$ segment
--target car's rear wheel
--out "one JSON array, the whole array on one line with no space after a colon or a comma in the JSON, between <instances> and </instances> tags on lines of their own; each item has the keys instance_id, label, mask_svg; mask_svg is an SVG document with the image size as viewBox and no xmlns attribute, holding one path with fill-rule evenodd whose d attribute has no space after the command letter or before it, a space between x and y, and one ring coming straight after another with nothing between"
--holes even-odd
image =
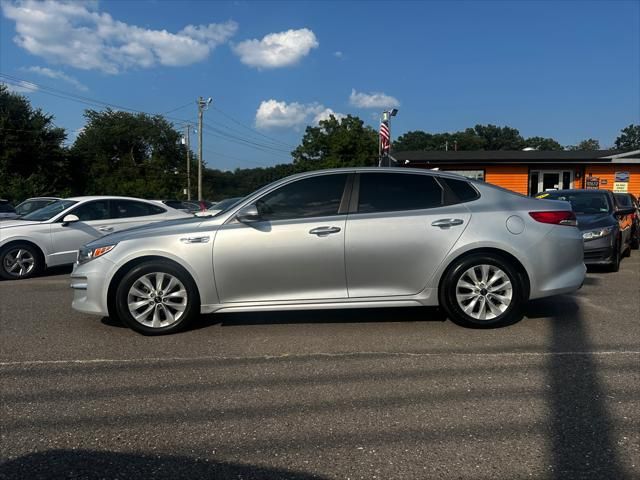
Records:
<instances>
[{"instance_id":1,"label":"car's rear wheel","mask_svg":"<svg viewBox=\"0 0 640 480\"><path fill-rule=\"evenodd\" d=\"M446 273L441 285L440 298L441 303L452 321L463 326L478 328L490 328L503 326L514 323L522 318L522 312L527 296L525 283L522 277L509 261L496 255L479 254L470 256L457 261Z\"/></svg>"},{"instance_id":2,"label":"car's rear wheel","mask_svg":"<svg viewBox=\"0 0 640 480\"><path fill-rule=\"evenodd\" d=\"M43 261L40 253L33 245L26 243L15 243L0 249L0 276L5 279L11 280L24 279L35 276L43 268Z\"/></svg>"},{"instance_id":3,"label":"car's rear wheel","mask_svg":"<svg viewBox=\"0 0 640 480\"><path fill-rule=\"evenodd\" d=\"M115 304L118 317L131 328L146 335L157 335L173 333L183 329L197 316L200 307L198 294L196 285L188 273L181 268L169 262L152 261L137 265L127 272L120 282L116 291L116 300Z\"/></svg>"}]
</instances>

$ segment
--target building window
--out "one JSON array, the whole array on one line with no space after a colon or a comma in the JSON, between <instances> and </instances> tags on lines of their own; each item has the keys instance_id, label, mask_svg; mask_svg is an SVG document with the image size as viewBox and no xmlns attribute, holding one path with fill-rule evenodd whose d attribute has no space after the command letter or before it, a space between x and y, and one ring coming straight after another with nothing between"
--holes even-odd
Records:
<instances>
[{"instance_id":1,"label":"building window","mask_svg":"<svg viewBox=\"0 0 640 480\"><path fill-rule=\"evenodd\" d=\"M461 175L474 180L485 181L485 170L446 170L446 172Z\"/></svg>"}]
</instances>

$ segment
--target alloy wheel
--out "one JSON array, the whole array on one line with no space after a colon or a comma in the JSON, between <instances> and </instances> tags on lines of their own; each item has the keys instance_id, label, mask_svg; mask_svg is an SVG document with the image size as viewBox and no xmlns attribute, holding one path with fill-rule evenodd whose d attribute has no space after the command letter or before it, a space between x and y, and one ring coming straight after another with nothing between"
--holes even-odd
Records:
<instances>
[{"instance_id":1,"label":"alloy wheel","mask_svg":"<svg viewBox=\"0 0 640 480\"><path fill-rule=\"evenodd\" d=\"M26 249L22 248L16 248L8 251L3 258L3 268L8 274L14 277L19 278L27 276L35 269L36 261L32 253Z\"/></svg>"},{"instance_id":2,"label":"alloy wheel","mask_svg":"<svg viewBox=\"0 0 640 480\"><path fill-rule=\"evenodd\" d=\"M459 306L465 314L477 320L491 320L503 314L511 305L513 297L513 287L508 275L500 268L494 265L483 264L474 266L465 271L459 278L456 285L456 299Z\"/></svg>"},{"instance_id":3,"label":"alloy wheel","mask_svg":"<svg viewBox=\"0 0 640 480\"><path fill-rule=\"evenodd\" d=\"M127 297L127 303L129 311L134 320L142 325L152 328L163 328L174 324L180 320L186 309L189 301L187 290L181 281L173 275L163 272L152 272L144 275L135 280L129 290Z\"/></svg>"}]
</instances>

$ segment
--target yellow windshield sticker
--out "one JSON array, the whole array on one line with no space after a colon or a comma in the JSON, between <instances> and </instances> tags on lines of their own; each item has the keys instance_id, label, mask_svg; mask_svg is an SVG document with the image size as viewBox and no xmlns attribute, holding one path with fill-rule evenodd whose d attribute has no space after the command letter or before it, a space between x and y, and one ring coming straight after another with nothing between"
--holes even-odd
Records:
<instances>
[{"instance_id":1,"label":"yellow windshield sticker","mask_svg":"<svg viewBox=\"0 0 640 480\"><path fill-rule=\"evenodd\" d=\"M544 194L540 194L535 198L537 198L541 199L546 197L550 195L547 193L542 193Z\"/></svg>"}]
</instances>

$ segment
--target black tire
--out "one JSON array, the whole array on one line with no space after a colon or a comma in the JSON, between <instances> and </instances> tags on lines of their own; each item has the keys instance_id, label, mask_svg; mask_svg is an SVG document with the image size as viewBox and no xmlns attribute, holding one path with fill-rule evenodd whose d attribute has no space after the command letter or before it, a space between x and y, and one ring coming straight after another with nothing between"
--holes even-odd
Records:
<instances>
[{"instance_id":1,"label":"black tire","mask_svg":"<svg viewBox=\"0 0 640 480\"><path fill-rule=\"evenodd\" d=\"M199 315L200 307L200 301L198 291L195 283L189 274L181 267L171 262L159 260L145 262L135 266L121 279L115 293L115 309L117 317L125 324L134 330L145 335L161 335L174 333L184 329ZM179 283L173 287L180 290L171 290L163 293L169 296L161 298L162 290L145 290L141 293L148 293L149 297L130 297L132 287L144 277L158 280L157 273L167 278L174 277ZM153 317L147 317L138 322L134 317L129 307L130 298L138 299L140 303L147 302L147 304L139 307L138 313L143 313L149 308L153 309L149 312ZM182 292L182 287L184 287L186 302L184 308L181 304L171 303L169 297L171 291L175 293ZM164 282L160 281L161 288L167 288L169 281ZM155 315L158 315L158 326L153 326L148 323L155 323ZM181 313L172 309L177 305L182 308ZM168 314L178 318L172 324ZM163 321L167 325L162 325Z\"/></svg>"},{"instance_id":2,"label":"black tire","mask_svg":"<svg viewBox=\"0 0 640 480\"><path fill-rule=\"evenodd\" d=\"M522 319L524 307L528 299L528 292L526 281L509 260L495 254L474 254L455 261L448 269L441 282L439 294L440 304L453 322L464 327L479 328L492 328L501 327L515 323ZM456 290L461 277L472 268L477 267L479 273L482 265L497 267L507 276L511 286L511 301L503 312L490 319L479 319L466 313L460 305L457 299ZM484 292L486 302L491 301L491 293ZM472 313L477 309L473 307Z\"/></svg>"},{"instance_id":3,"label":"black tire","mask_svg":"<svg viewBox=\"0 0 640 480\"><path fill-rule=\"evenodd\" d=\"M37 275L43 270L44 264L44 260L42 254L38 248L28 243L13 243L0 249L0 277L9 280L20 280L30 278ZM19 257L15 256L19 254Z\"/></svg>"},{"instance_id":4,"label":"black tire","mask_svg":"<svg viewBox=\"0 0 640 480\"><path fill-rule=\"evenodd\" d=\"M607 265L607 271L612 272L618 272L620 267L621 258L620 247L620 240L618 240L614 247L614 251L612 254L612 259L611 263Z\"/></svg>"},{"instance_id":5,"label":"black tire","mask_svg":"<svg viewBox=\"0 0 640 480\"><path fill-rule=\"evenodd\" d=\"M640 248L640 232L636 232L632 237L630 246L632 250L633 249L636 250Z\"/></svg>"}]
</instances>

